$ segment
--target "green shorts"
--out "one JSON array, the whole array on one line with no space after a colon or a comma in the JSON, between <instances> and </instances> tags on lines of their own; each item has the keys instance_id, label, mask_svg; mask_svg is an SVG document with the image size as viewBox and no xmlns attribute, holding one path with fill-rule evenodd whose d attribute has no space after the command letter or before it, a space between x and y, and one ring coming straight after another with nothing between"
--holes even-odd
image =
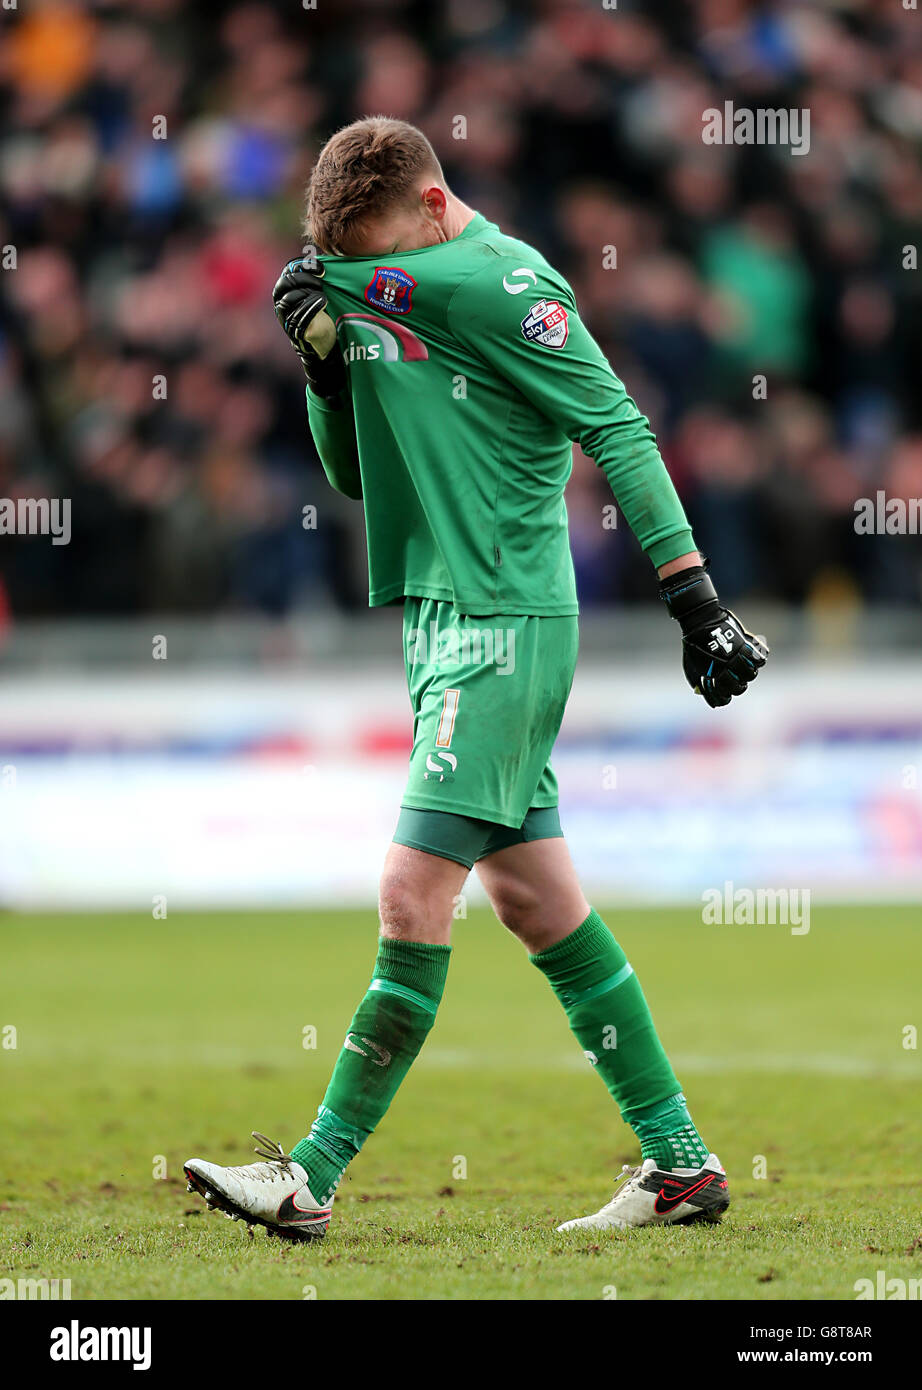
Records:
<instances>
[{"instance_id":1,"label":"green shorts","mask_svg":"<svg viewBox=\"0 0 922 1390\"><path fill-rule=\"evenodd\" d=\"M574 616L497 615L484 617L457 614L449 602L408 597L404 609L404 644L407 678L414 715L414 731L407 786L401 805L405 811L432 811L508 829L518 835L509 844L536 837L560 832L549 828L550 819L532 819L526 832L526 816L558 807L558 789L550 758L572 684L578 647L578 619ZM420 839L420 821L402 816L395 840L410 844L400 833ZM463 840L467 848L474 844L473 832Z\"/></svg>"},{"instance_id":2,"label":"green shorts","mask_svg":"<svg viewBox=\"0 0 922 1390\"><path fill-rule=\"evenodd\" d=\"M520 828L514 828L471 817L431 810L422 810L402 807L393 839L397 843L463 864L470 869L475 863L511 846L538 840L563 836L557 807L530 808Z\"/></svg>"}]
</instances>

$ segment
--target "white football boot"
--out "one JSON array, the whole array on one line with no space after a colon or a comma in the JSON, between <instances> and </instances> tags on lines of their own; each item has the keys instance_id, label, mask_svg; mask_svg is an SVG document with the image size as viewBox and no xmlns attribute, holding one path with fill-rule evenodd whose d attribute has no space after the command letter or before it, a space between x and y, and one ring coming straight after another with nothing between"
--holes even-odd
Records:
<instances>
[{"instance_id":1,"label":"white football boot","mask_svg":"<svg viewBox=\"0 0 922 1390\"><path fill-rule=\"evenodd\" d=\"M701 1169L660 1170L653 1159L648 1159L637 1169L624 1165L621 1182L610 1201L595 1214L568 1221L557 1227L558 1231L580 1229L599 1230L674 1223L687 1224L699 1221L718 1221L730 1203L726 1174L716 1155L710 1154Z\"/></svg>"},{"instance_id":2,"label":"white football boot","mask_svg":"<svg viewBox=\"0 0 922 1390\"><path fill-rule=\"evenodd\" d=\"M204 1197L209 1208L219 1208L228 1218L265 1226L267 1234L294 1240L320 1239L325 1235L331 1215L332 1203L323 1207L310 1192L306 1170L283 1151L281 1146L256 1131L252 1137L258 1141L255 1152L261 1155L264 1161L237 1167L223 1167L198 1158L189 1159L184 1165L188 1191L195 1191Z\"/></svg>"}]
</instances>

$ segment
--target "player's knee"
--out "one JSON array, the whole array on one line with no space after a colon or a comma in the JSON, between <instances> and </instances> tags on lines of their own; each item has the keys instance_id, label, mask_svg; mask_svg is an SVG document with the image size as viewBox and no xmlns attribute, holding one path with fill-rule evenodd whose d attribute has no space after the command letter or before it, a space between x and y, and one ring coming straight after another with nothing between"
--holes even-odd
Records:
<instances>
[{"instance_id":1,"label":"player's knee","mask_svg":"<svg viewBox=\"0 0 922 1390\"><path fill-rule=\"evenodd\" d=\"M489 895L496 916L505 927L516 934L529 930L541 914L542 904L540 896L532 884L515 875L504 875L490 885Z\"/></svg>"},{"instance_id":2,"label":"player's knee","mask_svg":"<svg viewBox=\"0 0 922 1390\"><path fill-rule=\"evenodd\" d=\"M397 937L413 937L426 916L427 906L425 896L421 886L405 875L385 872L380 883L379 896L379 914L382 928L386 935Z\"/></svg>"}]
</instances>

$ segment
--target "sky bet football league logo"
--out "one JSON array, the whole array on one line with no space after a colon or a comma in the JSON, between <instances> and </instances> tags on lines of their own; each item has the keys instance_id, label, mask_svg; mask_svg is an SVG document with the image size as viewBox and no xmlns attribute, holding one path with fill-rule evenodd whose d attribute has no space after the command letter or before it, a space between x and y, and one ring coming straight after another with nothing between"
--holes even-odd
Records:
<instances>
[{"instance_id":1,"label":"sky bet football league logo","mask_svg":"<svg viewBox=\"0 0 922 1390\"><path fill-rule=\"evenodd\" d=\"M521 322L522 333L526 341L539 343L550 348L559 349L566 343L568 335L568 318L566 309L556 300L542 300L532 306L527 315Z\"/></svg>"},{"instance_id":2,"label":"sky bet football league logo","mask_svg":"<svg viewBox=\"0 0 922 1390\"><path fill-rule=\"evenodd\" d=\"M374 275L365 292L366 301L384 312L401 314L408 313L412 307L412 292L417 283L412 277L399 268L387 267L376 267Z\"/></svg>"}]
</instances>

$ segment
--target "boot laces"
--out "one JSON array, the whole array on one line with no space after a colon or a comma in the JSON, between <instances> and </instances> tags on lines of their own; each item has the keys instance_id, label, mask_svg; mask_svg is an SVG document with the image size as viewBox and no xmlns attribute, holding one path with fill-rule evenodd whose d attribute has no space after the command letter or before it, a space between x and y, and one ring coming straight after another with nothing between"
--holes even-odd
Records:
<instances>
[{"instance_id":1,"label":"boot laces","mask_svg":"<svg viewBox=\"0 0 922 1390\"><path fill-rule=\"evenodd\" d=\"M641 1172L641 1167L633 1167L626 1164L622 1166L621 1176L616 1180L616 1186L611 1199L612 1202L627 1192L630 1188L631 1182L639 1176Z\"/></svg>"},{"instance_id":2,"label":"boot laces","mask_svg":"<svg viewBox=\"0 0 922 1390\"><path fill-rule=\"evenodd\" d=\"M252 1137L258 1141L254 1150L264 1161L239 1167L232 1167L225 1170L238 1177L263 1182L276 1181L285 1176L293 1176L290 1171L290 1166L293 1161L291 1155L286 1154L282 1146L258 1131L252 1131Z\"/></svg>"}]
</instances>

